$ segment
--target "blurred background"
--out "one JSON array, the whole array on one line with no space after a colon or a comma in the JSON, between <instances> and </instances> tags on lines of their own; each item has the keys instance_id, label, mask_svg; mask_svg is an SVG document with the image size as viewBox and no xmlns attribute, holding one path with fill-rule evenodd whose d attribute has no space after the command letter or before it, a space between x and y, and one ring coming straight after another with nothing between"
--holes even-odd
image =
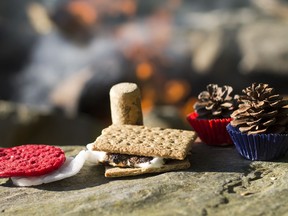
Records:
<instances>
[{"instance_id":1,"label":"blurred background","mask_svg":"<svg viewBox=\"0 0 288 216\"><path fill-rule=\"evenodd\" d=\"M46 143L54 145L83 145L93 141L103 128L111 123L109 103L109 91L112 85L121 82L136 82L142 91L142 105L145 125L189 129L184 116L193 111L194 98L211 83L232 85L236 94L253 82L265 82L276 88L283 95L288 95L288 0L282 0L146 0L12 0L0 2L0 146L11 146L26 143Z\"/></svg>"}]
</instances>

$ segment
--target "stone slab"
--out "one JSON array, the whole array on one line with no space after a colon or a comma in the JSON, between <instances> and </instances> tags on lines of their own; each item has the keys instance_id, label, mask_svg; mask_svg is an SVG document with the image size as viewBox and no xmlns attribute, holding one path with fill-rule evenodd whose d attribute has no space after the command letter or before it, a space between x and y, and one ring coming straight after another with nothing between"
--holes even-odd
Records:
<instances>
[{"instance_id":1,"label":"stone slab","mask_svg":"<svg viewBox=\"0 0 288 216\"><path fill-rule=\"evenodd\" d=\"M0 215L7 215L114 215L213 215L283 215L288 212L288 156L273 162L252 162L241 158L233 147L211 147L196 141L190 156L191 168L186 171L172 172L131 177L110 179L104 177L104 168L86 164L78 175L61 181L35 187L23 188L16 187L7 179L0 179ZM76 155L85 146L63 146L67 155Z\"/></svg>"}]
</instances>

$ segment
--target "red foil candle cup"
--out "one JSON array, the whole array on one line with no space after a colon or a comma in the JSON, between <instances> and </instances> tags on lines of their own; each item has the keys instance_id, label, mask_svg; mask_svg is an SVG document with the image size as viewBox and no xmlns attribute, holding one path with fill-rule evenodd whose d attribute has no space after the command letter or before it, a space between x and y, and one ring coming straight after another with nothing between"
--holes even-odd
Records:
<instances>
[{"instance_id":1,"label":"red foil candle cup","mask_svg":"<svg viewBox=\"0 0 288 216\"><path fill-rule=\"evenodd\" d=\"M208 145L219 146L223 146L232 145L233 143L230 136L227 131L226 126L230 123L231 119L232 118L214 119L198 119L198 115L195 111L187 116L187 120L195 131L196 131L199 137L202 141Z\"/></svg>"}]
</instances>

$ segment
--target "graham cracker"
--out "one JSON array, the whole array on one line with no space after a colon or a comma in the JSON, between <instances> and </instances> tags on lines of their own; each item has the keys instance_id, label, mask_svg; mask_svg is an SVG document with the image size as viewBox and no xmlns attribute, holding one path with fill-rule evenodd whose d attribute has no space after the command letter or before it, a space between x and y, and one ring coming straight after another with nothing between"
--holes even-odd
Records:
<instances>
[{"instance_id":1,"label":"graham cracker","mask_svg":"<svg viewBox=\"0 0 288 216\"><path fill-rule=\"evenodd\" d=\"M191 147L191 144L196 140L197 134L193 131L172 129L168 128L167 129L156 127L150 127L134 125L124 125L114 124L103 130L101 135L97 138L93 145L92 150L99 151L114 153L135 155L144 156L160 157L180 160L184 160Z\"/></svg>"},{"instance_id":2,"label":"graham cracker","mask_svg":"<svg viewBox=\"0 0 288 216\"><path fill-rule=\"evenodd\" d=\"M105 177L119 177L132 176L144 174L149 173L158 173L172 171L186 169L190 167L190 162L186 159L181 161L177 160L170 161L170 163L166 164L165 163L162 167L156 168L124 168L108 166L105 167Z\"/></svg>"}]
</instances>

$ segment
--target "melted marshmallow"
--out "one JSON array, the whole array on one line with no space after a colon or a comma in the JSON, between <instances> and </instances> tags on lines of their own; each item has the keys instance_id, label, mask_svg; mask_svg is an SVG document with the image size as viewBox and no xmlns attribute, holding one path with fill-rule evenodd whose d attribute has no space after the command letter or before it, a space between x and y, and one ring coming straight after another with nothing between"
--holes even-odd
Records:
<instances>
[{"instance_id":1,"label":"melted marshmallow","mask_svg":"<svg viewBox=\"0 0 288 216\"><path fill-rule=\"evenodd\" d=\"M164 166L165 161L164 163L164 158L158 157L154 157L151 161L143 163L135 164L135 167L144 168L146 169L151 168L158 168L162 167L163 164Z\"/></svg>"},{"instance_id":2,"label":"melted marshmallow","mask_svg":"<svg viewBox=\"0 0 288 216\"><path fill-rule=\"evenodd\" d=\"M100 151L93 151L93 143L91 143L86 145L87 150L86 151L87 156L86 161L97 165L105 160L105 158L107 154L106 152Z\"/></svg>"},{"instance_id":3,"label":"melted marshmallow","mask_svg":"<svg viewBox=\"0 0 288 216\"><path fill-rule=\"evenodd\" d=\"M107 153L102 151L93 151L93 143L91 143L86 146L88 154L87 161L97 164L98 164L105 161L105 156L106 158ZM144 169L153 168L158 168L162 167L163 164L164 166L164 158L158 157L153 157L153 159L151 161L143 163L135 164L134 163L134 167L141 168L146 168ZM113 163L110 165L117 166L117 164ZM128 160L128 162L128 167L130 164Z\"/></svg>"}]
</instances>

